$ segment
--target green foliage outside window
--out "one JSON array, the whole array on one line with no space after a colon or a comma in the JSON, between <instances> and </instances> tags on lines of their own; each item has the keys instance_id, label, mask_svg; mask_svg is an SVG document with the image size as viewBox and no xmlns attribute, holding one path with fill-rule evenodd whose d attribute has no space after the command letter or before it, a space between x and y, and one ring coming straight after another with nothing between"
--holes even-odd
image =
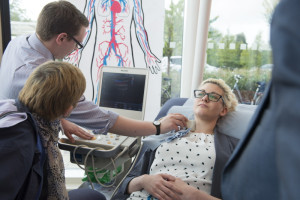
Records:
<instances>
[{"instance_id":1,"label":"green foliage outside window","mask_svg":"<svg viewBox=\"0 0 300 200\"><path fill-rule=\"evenodd\" d=\"M27 17L26 10L22 8L22 5L21 5L19 0L10 0L10 15L11 21L17 21L28 22L32 21L31 19Z\"/></svg>"},{"instance_id":2,"label":"green foliage outside window","mask_svg":"<svg viewBox=\"0 0 300 200\"><path fill-rule=\"evenodd\" d=\"M232 70L228 68L219 68L218 71L210 72L204 71L204 75L203 78L204 80L208 78L218 78L222 79L233 89L235 82L234 75L237 74L242 76L243 77L239 80L238 85L240 91L244 102L251 102L253 99L255 91L257 88L257 82L259 82L264 81L267 85L270 80L271 76L271 70L267 70L255 67L251 69L250 70L245 68L237 68Z\"/></svg>"}]
</instances>

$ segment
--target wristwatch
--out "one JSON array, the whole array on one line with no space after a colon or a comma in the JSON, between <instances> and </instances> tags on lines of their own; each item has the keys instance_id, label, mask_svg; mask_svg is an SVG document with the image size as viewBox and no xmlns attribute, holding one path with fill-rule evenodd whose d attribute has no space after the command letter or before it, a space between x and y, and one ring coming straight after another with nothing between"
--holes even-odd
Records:
<instances>
[{"instance_id":1,"label":"wristwatch","mask_svg":"<svg viewBox=\"0 0 300 200\"><path fill-rule=\"evenodd\" d=\"M156 128L157 132L156 131L156 135L160 135L160 128L161 122L159 121L154 121L153 124Z\"/></svg>"}]
</instances>

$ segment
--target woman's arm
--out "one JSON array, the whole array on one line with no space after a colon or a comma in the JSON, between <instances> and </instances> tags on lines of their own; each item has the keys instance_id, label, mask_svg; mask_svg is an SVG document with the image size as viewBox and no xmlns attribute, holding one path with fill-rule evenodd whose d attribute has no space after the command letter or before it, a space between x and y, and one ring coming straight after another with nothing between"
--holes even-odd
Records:
<instances>
[{"instance_id":1,"label":"woman's arm","mask_svg":"<svg viewBox=\"0 0 300 200\"><path fill-rule=\"evenodd\" d=\"M180 194L182 194L178 188L174 187L174 182L176 178L170 175L166 174L162 174L152 175L145 174L143 175L132 179L128 186L127 191L130 195L133 192L138 191L143 189L147 191L150 194L158 199L171 200L179 200Z\"/></svg>"},{"instance_id":2,"label":"woman's arm","mask_svg":"<svg viewBox=\"0 0 300 200\"><path fill-rule=\"evenodd\" d=\"M152 150L144 146L142 151L143 153L138 156L138 160L130 171L129 173L122 182L116 193L113 197L112 199L126 199L130 196L129 195L127 191L128 186L131 180L144 174L148 174L149 173L149 169L152 163L155 156L155 151Z\"/></svg>"},{"instance_id":3,"label":"woman's arm","mask_svg":"<svg viewBox=\"0 0 300 200\"><path fill-rule=\"evenodd\" d=\"M179 199L182 200L221 200L208 194L191 186L186 184L185 182L178 178L176 178L176 180L174 182L174 187L176 188L180 188L180 192L181 194Z\"/></svg>"},{"instance_id":4,"label":"woman's arm","mask_svg":"<svg viewBox=\"0 0 300 200\"><path fill-rule=\"evenodd\" d=\"M180 179L167 174L163 174L151 175L145 174L143 175L132 179L128 186L127 191L130 195L133 192L138 191L144 189L150 194L158 199L167 200L221 200L208 194L191 186L186 184L185 182Z\"/></svg>"}]
</instances>

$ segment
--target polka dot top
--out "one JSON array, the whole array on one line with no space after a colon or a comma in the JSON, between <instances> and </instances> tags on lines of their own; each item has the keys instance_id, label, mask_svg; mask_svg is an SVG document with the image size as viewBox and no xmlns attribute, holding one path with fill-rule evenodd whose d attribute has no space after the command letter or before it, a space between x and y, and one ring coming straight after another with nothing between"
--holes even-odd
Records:
<instances>
[{"instance_id":1,"label":"polka dot top","mask_svg":"<svg viewBox=\"0 0 300 200\"><path fill-rule=\"evenodd\" d=\"M210 194L212 181L213 170L215 162L215 156L216 158L214 143L214 135L210 134L190 132L186 135L180 138L174 140L169 143L163 143L158 147L156 152L154 161L151 166L149 174L153 174L166 173L172 175L181 179L188 184L200 190ZM129 199L142 199L149 196L149 195L146 191L142 190L142 191L132 193Z\"/></svg>"}]
</instances>

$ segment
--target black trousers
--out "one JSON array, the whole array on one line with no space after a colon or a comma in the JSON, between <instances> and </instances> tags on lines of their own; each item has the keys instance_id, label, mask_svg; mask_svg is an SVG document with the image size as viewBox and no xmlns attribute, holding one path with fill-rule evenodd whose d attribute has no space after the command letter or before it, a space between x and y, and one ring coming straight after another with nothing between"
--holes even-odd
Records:
<instances>
[{"instance_id":1,"label":"black trousers","mask_svg":"<svg viewBox=\"0 0 300 200\"><path fill-rule=\"evenodd\" d=\"M106 197L101 193L92 189L86 188L78 188L80 189L75 189L68 192L70 200L106 200Z\"/></svg>"}]
</instances>

